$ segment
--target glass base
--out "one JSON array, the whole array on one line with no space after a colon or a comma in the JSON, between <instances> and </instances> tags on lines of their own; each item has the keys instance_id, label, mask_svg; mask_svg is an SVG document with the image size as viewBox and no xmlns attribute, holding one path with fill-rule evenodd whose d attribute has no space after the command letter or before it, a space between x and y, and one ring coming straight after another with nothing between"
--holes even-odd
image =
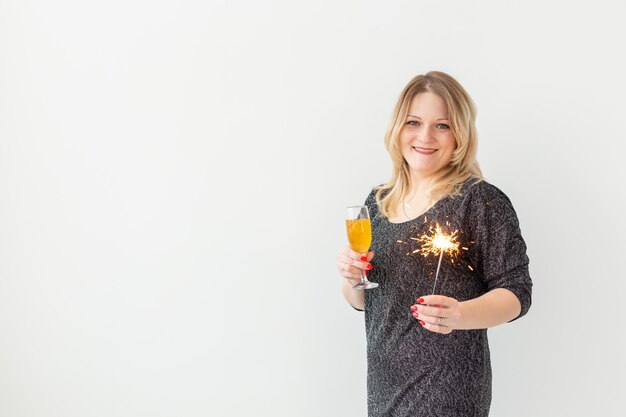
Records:
<instances>
[{"instance_id":1,"label":"glass base","mask_svg":"<svg viewBox=\"0 0 626 417\"><path fill-rule=\"evenodd\" d=\"M380 285L377 283L370 282L368 281L364 281L366 282L361 282L353 286L352 288L356 290L363 290L376 288Z\"/></svg>"}]
</instances>

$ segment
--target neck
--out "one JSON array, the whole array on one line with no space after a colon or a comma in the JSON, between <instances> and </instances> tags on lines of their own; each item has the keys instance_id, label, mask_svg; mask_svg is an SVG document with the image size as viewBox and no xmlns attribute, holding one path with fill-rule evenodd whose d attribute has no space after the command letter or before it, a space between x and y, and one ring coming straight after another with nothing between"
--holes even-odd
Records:
<instances>
[{"instance_id":1,"label":"neck","mask_svg":"<svg viewBox=\"0 0 626 417\"><path fill-rule=\"evenodd\" d=\"M429 196L433 186L432 178L418 178L412 177L410 186L409 195Z\"/></svg>"},{"instance_id":2,"label":"neck","mask_svg":"<svg viewBox=\"0 0 626 417\"><path fill-rule=\"evenodd\" d=\"M411 178L411 183L407 194L405 195L398 208L404 216L404 218L408 220L420 215L428 209L431 203L431 197L432 181L429 179L423 179Z\"/></svg>"}]
</instances>

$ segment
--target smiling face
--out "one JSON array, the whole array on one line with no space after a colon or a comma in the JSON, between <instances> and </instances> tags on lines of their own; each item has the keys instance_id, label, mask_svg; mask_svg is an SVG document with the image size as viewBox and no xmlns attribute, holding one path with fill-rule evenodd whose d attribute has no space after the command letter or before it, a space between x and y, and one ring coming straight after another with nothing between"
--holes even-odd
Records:
<instances>
[{"instance_id":1,"label":"smiling face","mask_svg":"<svg viewBox=\"0 0 626 417\"><path fill-rule=\"evenodd\" d=\"M413 97L410 104L408 113L400 134L400 143L403 157L410 167L412 178L416 180L430 179L443 168L449 165L456 146L456 142L451 130L446 103L441 97L430 92L422 92Z\"/></svg>"}]
</instances>

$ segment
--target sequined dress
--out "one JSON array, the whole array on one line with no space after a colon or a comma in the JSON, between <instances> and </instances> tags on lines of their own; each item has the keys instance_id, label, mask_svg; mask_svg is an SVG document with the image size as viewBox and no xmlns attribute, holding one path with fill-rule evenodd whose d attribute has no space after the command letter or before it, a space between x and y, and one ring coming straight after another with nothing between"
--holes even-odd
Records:
<instances>
[{"instance_id":1,"label":"sequined dress","mask_svg":"<svg viewBox=\"0 0 626 417\"><path fill-rule=\"evenodd\" d=\"M372 221L374 268L369 274L369 280L379 283L379 288L365 291L365 317L368 369L368 416L420 417L425 416L483 417L488 415L491 399L491 369L487 330L457 330L447 335L427 331L410 313L410 307L417 297L430 294L439 257L413 254L420 244L411 238L427 233L438 223L448 234L456 229L461 248L457 257L443 256L436 293L462 301L475 298L495 288L505 288L517 295L522 307L520 318L530 308L532 283L529 274L525 243L521 234L516 213L508 197L489 182L472 179L463 184L460 195L442 199L418 218L402 223L391 223L380 214L372 191L366 201Z\"/></svg>"}]
</instances>

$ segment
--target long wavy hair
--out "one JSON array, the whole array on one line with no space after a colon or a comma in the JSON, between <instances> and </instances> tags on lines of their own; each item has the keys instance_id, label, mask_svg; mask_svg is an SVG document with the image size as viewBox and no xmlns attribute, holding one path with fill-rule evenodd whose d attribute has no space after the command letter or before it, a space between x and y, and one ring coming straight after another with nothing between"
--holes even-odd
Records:
<instances>
[{"instance_id":1,"label":"long wavy hair","mask_svg":"<svg viewBox=\"0 0 626 417\"><path fill-rule=\"evenodd\" d=\"M436 201L444 197L457 195L465 182L472 177L482 180L483 176L476 158L477 151L476 106L466 90L451 76L443 72L431 71L424 75L415 76L404 88L398 99L385 135L385 145L392 160L392 176L389 182L378 187L376 197L381 213L386 217L393 215L401 202L407 197L411 189L411 180L410 167L401 153L400 135L406 121L411 101L419 93L430 92L440 96L447 105L450 126L456 145L450 163L434 176L430 199Z\"/></svg>"}]
</instances>

